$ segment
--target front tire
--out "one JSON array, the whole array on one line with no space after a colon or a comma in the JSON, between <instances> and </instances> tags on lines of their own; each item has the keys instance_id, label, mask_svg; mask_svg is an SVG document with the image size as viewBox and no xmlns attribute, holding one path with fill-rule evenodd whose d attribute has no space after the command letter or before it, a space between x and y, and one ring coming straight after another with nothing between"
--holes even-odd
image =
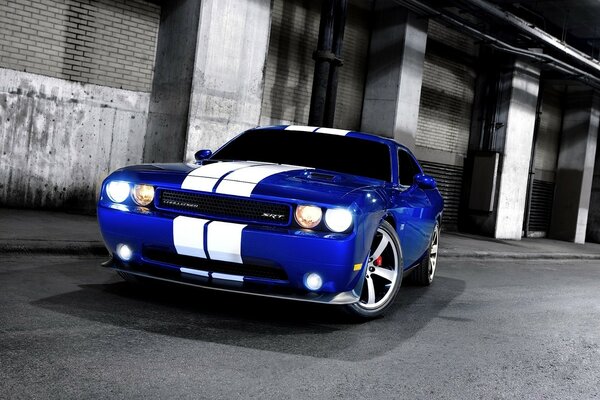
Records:
<instances>
[{"instance_id":1,"label":"front tire","mask_svg":"<svg viewBox=\"0 0 600 400\"><path fill-rule=\"evenodd\" d=\"M366 264L365 278L363 284L360 300L356 303L345 306L345 310L353 316L362 319L370 319L382 315L392 304L398 292L402 280L403 262L402 253L399 239L395 230L387 221L382 221L375 234L371 245L371 249Z\"/></svg>"}]
</instances>

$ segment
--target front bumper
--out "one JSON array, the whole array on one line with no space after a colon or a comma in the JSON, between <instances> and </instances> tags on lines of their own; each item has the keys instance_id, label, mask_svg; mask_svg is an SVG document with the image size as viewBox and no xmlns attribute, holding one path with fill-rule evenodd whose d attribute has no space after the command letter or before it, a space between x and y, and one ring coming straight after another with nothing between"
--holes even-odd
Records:
<instances>
[{"instance_id":1,"label":"front bumper","mask_svg":"<svg viewBox=\"0 0 600 400\"><path fill-rule=\"evenodd\" d=\"M305 291L297 291L286 287L278 286L254 284L247 282L239 282L209 277L204 277L187 274L178 274L168 270L162 269L149 269L148 266L143 267L127 266L112 256L108 261L102 264L103 266L140 277L153 279L165 282L173 283L219 291L240 293L250 295L282 299L336 305L352 304L358 302L360 298L360 294L354 290L338 293L320 293Z\"/></svg>"},{"instance_id":2,"label":"front bumper","mask_svg":"<svg viewBox=\"0 0 600 400\"><path fill-rule=\"evenodd\" d=\"M194 286L279 298L333 304L350 304L359 301L364 271L363 265L366 258L362 236L355 231L349 234L335 234L273 227L249 225L243 228L240 243L242 263L223 262L179 255L174 243L173 222L177 214L146 212L98 206L98 218L103 238L112 257L104 266L136 275ZM317 273L322 277L323 285L318 291L307 291L304 281L308 273ZM132 257L127 263L116 256L117 245L124 243L133 249Z\"/></svg>"}]
</instances>

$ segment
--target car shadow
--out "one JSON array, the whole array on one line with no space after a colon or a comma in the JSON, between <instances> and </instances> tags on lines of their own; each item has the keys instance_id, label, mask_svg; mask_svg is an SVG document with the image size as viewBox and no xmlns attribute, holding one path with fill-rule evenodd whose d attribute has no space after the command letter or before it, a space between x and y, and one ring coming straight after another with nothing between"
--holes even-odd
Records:
<instances>
[{"instance_id":1,"label":"car shadow","mask_svg":"<svg viewBox=\"0 0 600 400\"><path fill-rule=\"evenodd\" d=\"M79 290L46 298L32 302L35 306L84 319L120 327L180 338L300 355L343 360L367 360L383 355L414 335L434 318L444 318L439 314L452 300L464 291L465 281L444 277L436 277L436 282L431 287L425 288L403 285L395 303L383 318L361 323L354 322L338 310L329 306L197 289L168 284L135 285L112 281L102 284L81 285Z\"/></svg>"}]
</instances>

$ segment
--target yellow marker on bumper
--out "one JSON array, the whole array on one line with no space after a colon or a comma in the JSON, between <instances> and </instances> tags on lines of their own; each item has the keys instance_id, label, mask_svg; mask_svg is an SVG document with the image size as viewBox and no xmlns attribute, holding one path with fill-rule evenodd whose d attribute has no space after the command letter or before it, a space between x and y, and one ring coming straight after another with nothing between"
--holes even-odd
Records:
<instances>
[{"instance_id":1,"label":"yellow marker on bumper","mask_svg":"<svg viewBox=\"0 0 600 400\"><path fill-rule=\"evenodd\" d=\"M362 263L358 263L360 264L356 264L355 263L354 268L353 270L355 271L359 271L362 267Z\"/></svg>"}]
</instances>

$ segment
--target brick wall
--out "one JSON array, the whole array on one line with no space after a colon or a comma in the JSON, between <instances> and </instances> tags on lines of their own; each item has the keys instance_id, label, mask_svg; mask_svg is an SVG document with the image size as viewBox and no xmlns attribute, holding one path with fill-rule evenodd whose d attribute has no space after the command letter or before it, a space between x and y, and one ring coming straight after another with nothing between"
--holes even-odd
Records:
<instances>
[{"instance_id":1,"label":"brick wall","mask_svg":"<svg viewBox=\"0 0 600 400\"><path fill-rule=\"evenodd\" d=\"M151 88L157 34L160 20L160 6L139 0L0 0L0 67L40 74L58 78L125 89L150 92Z\"/></svg>"}]
</instances>

